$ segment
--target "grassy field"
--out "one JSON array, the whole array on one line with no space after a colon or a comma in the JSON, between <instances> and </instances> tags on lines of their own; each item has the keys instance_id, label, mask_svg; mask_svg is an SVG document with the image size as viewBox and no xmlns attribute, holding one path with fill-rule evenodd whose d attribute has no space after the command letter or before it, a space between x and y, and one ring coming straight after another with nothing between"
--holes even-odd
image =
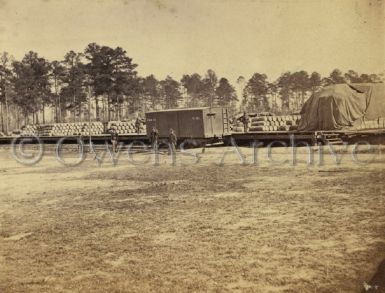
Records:
<instances>
[{"instance_id":1,"label":"grassy field","mask_svg":"<svg viewBox=\"0 0 385 293\"><path fill-rule=\"evenodd\" d=\"M385 221L384 154L360 154L360 160L371 158L372 163L364 165L353 162L348 151L339 151L344 157L338 166L328 154L324 166L307 166L305 152L299 151L297 166L270 163L264 150L260 151L257 165L240 165L238 156L233 152L227 155L222 166L217 164L226 148L207 148L199 163L193 164L192 158L178 154L176 166L171 166L166 155L161 155L159 167L152 164L134 165L129 163L126 155L122 155L115 167L106 159L100 167L91 155L78 167L67 167L60 164L49 151L37 165L28 167L19 164L10 156L8 148L0 151L0 292L139 292L184 292L188 291L237 292L361 292L364 282L369 283L378 265L385 258ZM273 150L274 161L285 160L289 157L284 148L277 148ZM251 161L251 149L241 148L247 162ZM136 154L135 160L145 160L150 154ZM66 155L67 161L75 155L69 151Z\"/></svg>"}]
</instances>

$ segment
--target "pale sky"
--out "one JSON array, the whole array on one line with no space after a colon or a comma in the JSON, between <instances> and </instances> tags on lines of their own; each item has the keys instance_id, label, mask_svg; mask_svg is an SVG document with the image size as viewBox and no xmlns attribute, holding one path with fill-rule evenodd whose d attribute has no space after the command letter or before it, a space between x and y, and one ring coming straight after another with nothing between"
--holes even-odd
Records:
<instances>
[{"instance_id":1,"label":"pale sky","mask_svg":"<svg viewBox=\"0 0 385 293\"><path fill-rule=\"evenodd\" d=\"M213 0L152 0L118 0L0 0L0 51L7 51L19 60L31 49L49 60L62 60L65 53L71 50L80 52L91 42L113 47L122 46L138 65L137 72L143 76L153 73L158 79L170 75L178 79L184 74L198 73L202 75L209 69L213 69L219 77L226 76L233 82L240 74L249 79L254 72L266 73L272 81L282 72L300 70L317 71L326 76L336 67L344 71L353 69L361 73L383 73L385 66L385 10L384 0Z\"/></svg>"}]
</instances>

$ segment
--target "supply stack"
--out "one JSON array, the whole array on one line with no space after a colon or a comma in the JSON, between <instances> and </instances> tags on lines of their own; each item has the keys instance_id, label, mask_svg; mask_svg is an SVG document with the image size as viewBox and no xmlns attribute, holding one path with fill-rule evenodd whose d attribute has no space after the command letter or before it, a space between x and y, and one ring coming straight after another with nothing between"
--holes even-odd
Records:
<instances>
[{"instance_id":1,"label":"supply stack","mask_svg":"<svg viewBox=\"0 0 385 293\"><path fill-rule=\"evenodd\" d=\"M38 135L39 136L61 136L94 135L99 135L103 134L104 130L103 124L100 122L92 122L90 123L57 123L41 125L38 126L34 125L27 125L22 131L22 136Z\"/></svg>"},{"instance_id":2,"label":"supply stack","mask_svg":"<svg viewBox=\"0 0 385 293\"><path fill-rule=\"evenodd\" d=\"M297 130L298 125L301 115L283 115L275 116L277 115L265 116L254 116L250 115L249 122L248 132L263 132L286 131L292 131ZM242 122L236 121L232 128L232 132L244 132L244 127Z\"/></svg>"},{"instance_id":3,"label":"supply stack","mask_svg":"<svg viewBox=\"0 0 385 293\"><path fill-rule=\"evenodd\" d=\"M38 135L38 129L37 125L26 125L21 131L21 136L27 136Z\"/></svg>"},{"instance_id":4,"label":"supply stack","mask_svg":"<svg viewBox=\"0 0 385 293\"><path fill-rule=\"evenodd\" d=\"M135 124L136 120L134 119L135 120L125 121L112 121L108 122L108 126L107 127L108 129L115 128L117 132L119 135L132 134L136 134L136 128ZM145 134L146 132L146 130L144 122L142 122L140 123L139 132L141 134Z\"/></svg>"},{"instance_id":5,"label":"supply stack","mask_svg":"<svg viewBox=\"0 0 385 293\"><path fill-rule=\"evenodd\" d=\"M266 131L270 132L275 131L291 131L297 129L298 123L301 117L300 115L282 115L280 116L264 116L254 117L250 119L251 125L250 123L249 131Z\"/></svg>"}]
</instances>

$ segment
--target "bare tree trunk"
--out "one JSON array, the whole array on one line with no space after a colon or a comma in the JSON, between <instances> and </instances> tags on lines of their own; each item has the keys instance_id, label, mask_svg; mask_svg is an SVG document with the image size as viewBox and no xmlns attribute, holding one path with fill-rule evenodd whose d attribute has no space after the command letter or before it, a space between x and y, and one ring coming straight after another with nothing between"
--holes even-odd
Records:
<instances>
[{"instance_id":1,"label":"bare tree trunk","mask_svg":"<svg viewBox=\"0 0 385 293\"><path fill-rule=\"evenodd\" d=\"M60 94L58 97L58 107L59 117L58 122L60 123L62 122L62 118L61 99Z\"/></svg>"},{"instance_id":2,"label":"bare tree trunk","mask_svg":"<svg viewBox=\"0 0 385 293\"><path fill-rule=\"evenodd\" d=\"M54 112L55 120L53 120L57 123L59 122L58 119L58 98L56 94L55 97L54 101L55 101L54 108Z\"/></svg>"},{"instance_id":3,"label":"bare tree trunk","mask_svg":"<svg viewBox=\"0 0 385 293\"><path fill-rule=\"evenodd\" d=\"M95 101L96 117L96 121L100 121L100 110L99 101L99 97L95 96Z\"/></svg>"},{"instance_id":4,"label":"bare tree trunk","mask_svg":"<svg viewBox=\"0 0 385 293\"><path fill-rule=\"evenodd\" d=\"M5 103L6 119L6 131L8 134L9 130L9 112L8 103L7 94L5 91Z\"/></svg>"},{"instance_id":5,"label":"bare tree trunk","mask_svg":"<svg viewBox=\"0 0 385 293\"><path fill-rule=\"evenodd\" d=\"M76 101L75 94L73 96L72 112L73 118L73 122L76 122L76 116L74 115L76 115L75 111L76 113L76 109L75 105Z\"/></svg>"},{"instance_id":6,"label":"bare tree trunk","mask_svg":"<svg viewBox=\"0 0 385 293\"><path fill-rule=\"evenodd\" d=\"M45 124L45 105L43 102L42 107L42 114L43 124Z\"/></svg>"},{"instance_id":7,"label":"bare tree trunk","mask_svg":"<svg viewBox=\"0 0 385 293\"><path fill-rule=\"evenodd\" d=\"M108 93L107 98L107 118L109 122L111 120L111 116L110 101L110 97Z\"/></svg>"},{"instance_id":8,"label":"bare tree trunk","mask_svg":"<svg viewBox=\"0 0 385 293\"><path fill-rule=\"evenodd\" d=\"M103 121L106 121L107 120L106 107L106 97L103 97Z\"/></svg>"},{"instance_id":9,"label":"bare tree trunk","mask_svg":"<svg viewBox=\"0 0 385 293\"><path fill-rule=\"evenodd\" d=\"M4 113L3 109L4 105L0 102L0 110L1 120L2 132L4 132Z\"/></svg>"},{"instance_id":10,"label":"bare tree trunk","mask_svg":"<svg viewBox=\"0 0 385 293\"><path fill-rule=\"evenodd\" d=\"M17 107L16 110L16 118L17 128L20 129L20 114L19 107Z\"/></svg>"},{"instance_id":11,"label":"bare tree trunk","mask_svg":"<svg viewBox=\"0 0 385 293\"><path fill-rule=\"evenodd\" d=\"M122 120L124 120L122 118L123 114L122 110L123 112L123 97L121 103L119 103L118 107L119 105L119 113L118 111L119 115L119 119Z\"/></svg>"},{"instance_id":12,"label":"bare tree trunk","mask_svg":"<svg viewBox=\"0 0 385 293\"><path fill-rule=\"evenodd\" d=\"M58 115L57 100L57 96L55 96L54 101L54 107L53 111L54 119L55 123L58 123Z\"/></svg>"},{"instance_id":13,"label":"bare tree trunk","mask_svg":"<svg viewBox=\"0 0 385 293\"><path fill-rule=\"evenodd\" d=\"M105 116L106 118L105 111L105 107L106 109L105 102L105 98L103 95L102 100L102 119L104 123L105 120Z\"/></svg>"},{"instance_id":14,"label":"bare tree trunk","mask_svg":"<svg viewBox=\"0 0 385 293\"><path fill-rule=\"evenodd\" d=\"M57 80L56 76L54 82L55 96L55 100L54 98L55 103L54 108L55 106L55 122L57 123L59 122L58 115L58 107L60 107L60 98L58 94L58 87Z\"/></svg>"}]
</instances>

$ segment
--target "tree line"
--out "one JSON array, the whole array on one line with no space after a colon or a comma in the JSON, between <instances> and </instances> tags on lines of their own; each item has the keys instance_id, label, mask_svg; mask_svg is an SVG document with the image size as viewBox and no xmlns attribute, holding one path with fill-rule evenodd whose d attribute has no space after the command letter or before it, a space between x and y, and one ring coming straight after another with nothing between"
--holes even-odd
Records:
<instances>
[{"instance_id":1,"label":"tree line","mask_svg":"<svg viewBox=\"0 0 385 293\"><path fill-rule=\"evenodd\" d=\"M323 77L317 72L309 73L303 70L295 72L286 72L282 74L273 82L269 82L266 74L255 73L244 85L242 104L246 108L252 111L269 111L277 114L295 112L299 111L307 98L322 87L334 84L351 83L376 83L383 82L384 78L384 74L360 74L351 69L345 73L338 69L334 69L328 77ZM237 82L245 82L244 77L239 77Z\"/></svg>"},{"instance_id":2,"label":"tree line","mask_svg":"<svg viewBox=\"0 0 385 293\"><path fill-rule=\"evenodd\" d=\"M309 74L305 71L283 73L277 80L270 82L264 73L255 73L248 81L241 75L233 86L226 77L219 78L211 68L202 76L197 73L183 75L179 81L169 76L160 81L153 75L142 77L136 71L137 66L122 47L113 48L92 43L81 52L70 51L60 60L50 61L32 51L26 53L22 60L16 60L5 51L0 55L0 110L2 130L6 132L13 128L19 128L22 124L54 122L71 122L91 119L99 121L118 120L125 120L133 113L180 107L221 106L229 107L234 113L240 110L282 113L298 111L308 96L322 86L339 83L383 82L383 76L374 74L359 74L353 70L343 73L336 68L326 78L315 72ZM47 120L46 112L50 113Z\"/></svg>"}]
</instances>

